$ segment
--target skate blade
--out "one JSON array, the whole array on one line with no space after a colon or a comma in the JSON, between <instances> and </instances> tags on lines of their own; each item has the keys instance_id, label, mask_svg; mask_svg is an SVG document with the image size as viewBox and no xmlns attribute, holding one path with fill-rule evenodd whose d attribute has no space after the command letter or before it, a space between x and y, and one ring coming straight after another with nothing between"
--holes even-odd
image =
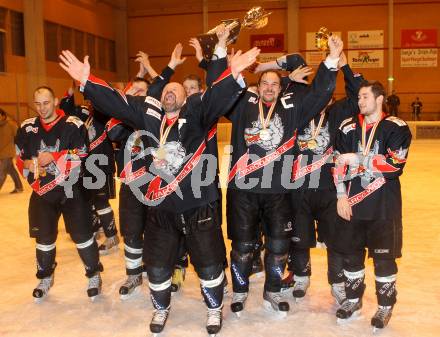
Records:
<instances>
[{"instance_id":1,"label":"skate blade","mask_svg":"<svg viewBox=\"0 0 440 337\"><path fill-rule=\"evenodd\" d=\"M152 333L152 337L159 337L160 335L160 333Z\"/></svg>"},{"instance_id":2,"label":"skate blade","mask_svg":"<svg viewBox=\"0 0 440 337\"><path fill-rule=\"evenodd\" d=\"M47 296L46 294L45 296L38 298L34 297L34 303L39 304L43 302L44 302L44 301Z\"/></svg>"},{"instance_id":3,"label":"skate blade","mask_svg":"<svg viewBox=\"0 0 440 337\"><path fill-rule=\"evenodd\" d=\"M281 318L283 319L287 317L287 313L289 312L283 311L275 310L272 306L270 302L265 300L263 300L263 305L266 311L270 313L275 315L276 317Z\"/></svg>"},{"instance_id":4,"label":"skate blade","mask_svg":"<svg viewBox=\"0 0 440 337\"><path fill-rule=\"evenodd\" d=\"M117 251L118 251L119 247L117 246L115 246L107 250L99 250L99 254L100 256L104 256L109 255Z\"/></svg>"},{"instance_id":5,"label":"skate blade","mask_svg":"<svg viewBox=\"0 0 440 337\"><path fill-rule=\"evenodd\" d=\"M356 310L350 317L345 319L339 318L337 318L337 324L339 325L343 325L355 320L356 320L360 317L361 313L361 310Z\"/></svg>"},{"instance_id":6,"label":"skate blade","mask_svg":"<svg viewBox=\"0 0 440 337\"><path fill-rule=\"evenodd\" d=\"M140 289L141 286L139 285L130 292L131 293L125 294L120 294L120 299L123 301L125 301L133 297L135 297L135 295L139 293Z\"/></svg>"},{"instance_id":7,"label":"skate blade","mask_svg":"<svg viewBox=\"0 0 440 337\"><path fill-rule=\"evenodd\" d=\"M237 311L239 312L233 312L233 313L236 317L236 318L240 319L242 316L242 311Z\"/></svg>"},{"instance_id":8,"label":"skate blade","mask_svg":"<svg viewBox=\"0 0 440 337\"><path fill-rule=\"evenodd\" d=\"M100 296L101 294L100 293L97 295L89 297L90 302L92 302L92 303L97 301L97 300Z\"/></svg>"},{"instance_id":9,"label":"skate blade","mask_svg":"<svg viewBox=\"0 0 440 337\"><path fill-rule=\"evenodd\" d=\"M298 304L302 302L303 302L305 297L294 297L295 303L299 303Z\"/></svg>"}]
</instances>

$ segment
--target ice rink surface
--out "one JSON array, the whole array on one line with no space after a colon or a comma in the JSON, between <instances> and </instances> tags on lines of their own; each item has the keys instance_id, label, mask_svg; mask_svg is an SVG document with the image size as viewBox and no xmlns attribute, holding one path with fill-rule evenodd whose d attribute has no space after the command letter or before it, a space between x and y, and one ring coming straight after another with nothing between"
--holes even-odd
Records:
<instances>
[{"instance_id":1,"label":"ice rink surface","mask_svg":"<svg viewBox=\"0 0 440 337\"><path fill-rule=\"evenodd\" d=\"M103 295L92 304L86 296L87 280L74 244L65 233L64 226L60 222L57 246L57 258L58 266L55 273L55 284L46 300L38 305L33 302L32 291L37 283L35 276L35 243L28 235L27 208L30 189L28 185L24 194L8 195L14 186L9 178L0 192L0 226L2 233L0 237L0 285L2 293L0 303L0 337L71 337L75 336L96 337L126 337L151 336L148 326L151 316L152 306L149 299L147 281L143 285L141 291L127 301L121 301L117 292L125 278L122 243L118 252L101 258L105 271L103 275ZM440 336L440 226L440 140L418 140L413 142L402 180L404 211L404 239L403 258L398 262L399 270L397 282L398 300L388 327L376 335L384 337L436 337ZM291 310L285 320L263 310L262 301L263 278L252 277L250 294L244 313L239 320L229 310L231 287L224 303L224 324L219 337L278 337L285 336L316 337L345 336L356 337L371 336L370 319L376 308L373 273L371 261L367 264L367 285L361 317L344 325L336 324L335 312L336 308L326 280L326 255L323 249L313 249L312 254L312 277L311 286L304 300L296 304L288 293ZM162 337L188 337L207 336L205 328L206 313L195 273L190 268L183 290L173 297L171 313ZM112 200L112 205L117 211L117 200Z\"/></svg>"}]
</instances>

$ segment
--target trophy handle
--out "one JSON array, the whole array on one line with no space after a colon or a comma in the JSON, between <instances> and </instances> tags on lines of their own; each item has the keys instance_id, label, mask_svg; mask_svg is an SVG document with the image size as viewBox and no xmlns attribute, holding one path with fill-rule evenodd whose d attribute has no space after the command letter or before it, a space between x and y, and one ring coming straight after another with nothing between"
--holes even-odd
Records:
<instances>
[{"instance_id":1,"label":"trophy handle","mask_svg":"<svg viewBox=\"0 0 440 337\"><path fill-rule=\"evenodd\" d=\"M205 34L201 34L196 37L201 45L203 53L205 59L209 60L212 58L215 46L218 42L218 38L215 32L216 32L217 25L216 27L212 29ZM227 45L235 43L238 37L241 27L241 23L236 19L230 19L228 20L222 20L222 24L223 24L229 28L230 32L227 42Z\"/></svg>"}]
</instances>

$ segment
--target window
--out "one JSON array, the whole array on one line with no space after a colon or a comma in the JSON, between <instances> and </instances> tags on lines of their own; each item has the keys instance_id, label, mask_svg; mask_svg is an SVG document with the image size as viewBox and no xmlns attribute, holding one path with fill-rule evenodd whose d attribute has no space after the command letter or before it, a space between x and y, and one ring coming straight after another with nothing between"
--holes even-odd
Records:
<instances>
[{"instance_id":1,"label":"window","mask_svg":"<svg viewBox=\"0 0 440 337\"><path fill-rule=\"evenodd\" d=\"M89 55L89 61L91 65L91 67L96 67L96 61L95 42L95 36L91 34L87 34L87 55Z\"/></svg>"},{"instance_id":2,"label":"window","mask_svg":"<svg viewBox=\"0 0 440 337\"><path fill-rule=\"evenodd\" d=\"M98 49L99 69L106 70L108 70L107 62L108 56L107 58L108 52L106 44L106 39L99 37L98 40Z\"/></svg>"},{"instance_id":3,"label":"window","mask_svg":"<svg viewBox=\"0 0 440 337\"><path fill-rule=\"evenodd\" d=\"M84 33L80 31L76 30L74 30L74 52L77 57L81 60L82 60L85 55L84 54Z\"/></svg>"},{"instance_id":4,"label":"window","mask_svg":"<svg viewBox=\"0 0 440 337\"><path fill-rule=\"evenodd\" d=\"M5 56L5 33L4 31L0 29L0 72L4 72L6 71Z\"/></svg>"},{"instance_id":5,"label":"window","mask_svg":"<svg viewBox=\"0 0 440 337\"><path fill-rule=\"evenodd\" d=\"M109 68L108 70L112 72L116 72L116 52L115 41L109 40L108 39L109 44L108 42L109 61Z\"/></svg>"},{"instance_id":6,"label":"window","mask_svg":"<svg viewBox=\"0 0 440 337\"><path fill-rule=\"evenodd\" d=\"M61 50L72 50L72 29L67 27L61 26L59 26L60 30L61 40Z\"/></svg>"},{"instance_id":7,"label":"window","mask_svg":"<svg viewBox=\"0 0 440 337\"><path fill-rule=\"evenodd\" d=\"M48 61L52 61L57 62L58 60L58 40L57 35L58 29L58 25L47 21L45 21L44 26L45 46L46 60Z\"/></svg>"},{"instance_id":8,"label":"window","mask_svg":"<svg viewBox=\"0 0 440 337\"><path fill-rule=\"evenodd\" d=\"M10 11L11 27L11 34L12 54L18 56L25 56L25 45L24 30L24 26L23 13L12 11Z\"/></svg>"},{"instance_id":9,"label":"window","mask_svg":"<svg viewBox=\"0 0 440 337\"><path fill-rule=\"evenodd\" d=\"M2 7L0 7L0 29L5 29L6 27L6 17L7 9Z\"/></svg>"}]
</instances>

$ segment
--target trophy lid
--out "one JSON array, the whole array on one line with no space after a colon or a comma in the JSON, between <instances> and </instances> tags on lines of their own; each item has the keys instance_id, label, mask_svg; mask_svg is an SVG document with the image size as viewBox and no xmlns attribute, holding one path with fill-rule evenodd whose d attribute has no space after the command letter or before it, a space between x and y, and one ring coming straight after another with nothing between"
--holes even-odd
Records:
<instances>
[{"instance_id":1,"label":"trophy lid","mask_svg":"<svg viewBox=\"0 0 440 337\"><path fill-rule=\"evenodd\" d=\"M272 13L270 12L266 12L262 7L258 6L259 7L254 7L249 10L246 14L243 21L242 26L243 26L249 29L258 29L262 28L267 25L268 21L268 16Z\"/></svg>"}]
</instances>

